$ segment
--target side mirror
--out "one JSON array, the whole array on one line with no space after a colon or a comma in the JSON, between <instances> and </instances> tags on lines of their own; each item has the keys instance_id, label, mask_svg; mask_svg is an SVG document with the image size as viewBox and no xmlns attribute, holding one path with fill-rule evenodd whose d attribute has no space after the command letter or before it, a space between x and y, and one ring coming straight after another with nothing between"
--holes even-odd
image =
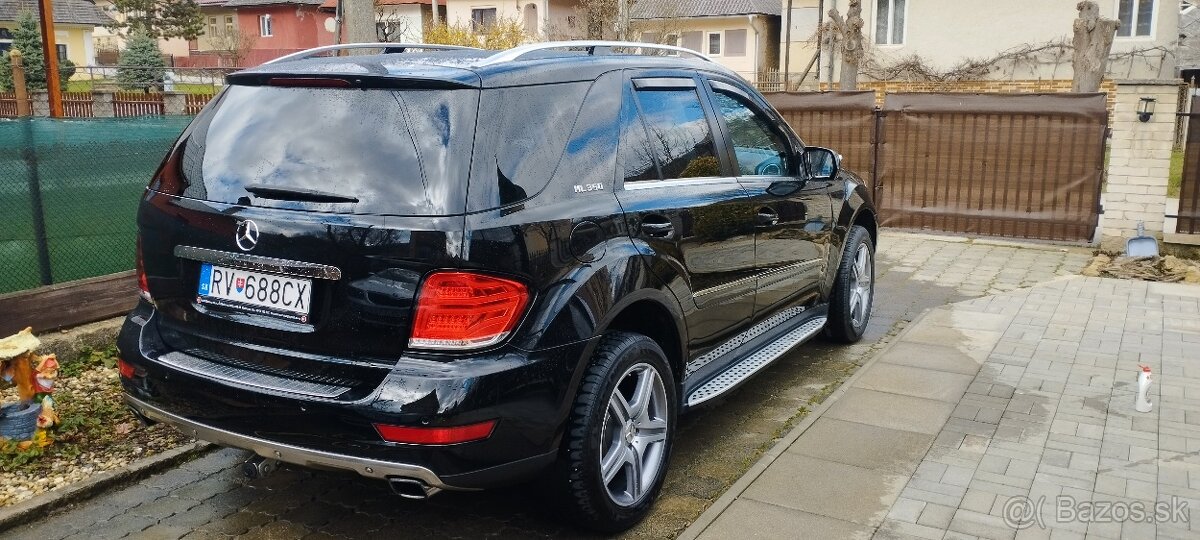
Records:
<instances>
[{"instance_id":1,"label":"side mirror","mask_svg":"<svg viewBox=\"0 0 1200 540\"><path fill-rule=\"evenodd\" d=\"M826 180L834 178L839 172L841 164L841 156L835 152L826 148L816 147L806 147L804 150L805 159L807 163L807 168L810 178L820 180Z\"/></svg>"}]
</instances>

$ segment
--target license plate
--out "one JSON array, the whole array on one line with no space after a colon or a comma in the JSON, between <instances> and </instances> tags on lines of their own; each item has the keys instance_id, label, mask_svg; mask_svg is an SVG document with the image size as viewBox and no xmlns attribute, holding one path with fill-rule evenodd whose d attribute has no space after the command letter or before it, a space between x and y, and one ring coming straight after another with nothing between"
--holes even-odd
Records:
<instances>
[{"instance_id":1,"label":"license plate","mask_svg":"<svg viewBox=\"0 0 1200 540\"><path fill-rule=\"evenodd\" d=\"M203 262L201 267L197 299L198 303L219 305L253 313L279 317L304 323L308 322L310 307L312 280L290 277L219 266Z\"/></svg>"}]
</instances>

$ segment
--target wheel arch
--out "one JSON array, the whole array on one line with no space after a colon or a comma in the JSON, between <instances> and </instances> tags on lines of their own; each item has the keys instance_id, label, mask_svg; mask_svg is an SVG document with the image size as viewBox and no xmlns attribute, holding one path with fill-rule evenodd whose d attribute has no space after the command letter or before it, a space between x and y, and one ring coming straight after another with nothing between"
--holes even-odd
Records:
<instances>
[{"instance_id":1,"label":"wheel arch","mask_svg":"<svg viewBox=\"0 0 1200 540\"><path fill-rule=\"evenodd\" d=\"M667 293L657 290L644 290L629 295L613 307L598 328L597 335L616 330L633 332L645 335L655 341L662 349L675 376L677 386L681 383L687 354L687 336L682 313L674 299L667 297Z\"/></svg>"}]
</instances>

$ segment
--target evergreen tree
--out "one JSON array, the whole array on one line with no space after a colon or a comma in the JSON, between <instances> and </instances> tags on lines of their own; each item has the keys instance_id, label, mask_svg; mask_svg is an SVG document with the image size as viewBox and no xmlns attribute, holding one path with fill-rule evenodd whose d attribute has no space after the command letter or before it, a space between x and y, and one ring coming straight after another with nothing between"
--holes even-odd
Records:
<instances>
[{"instance_id":1,"label":"evergreen tree","mask_svg":"<svg viewBox=\"0 0 1200 540\"><path fill-rule=\"evenodd\" d=\"M47 89L45 59L43 53L39 25L31 12L23 11L18 18L18 26L13 32L12 48L21 51L27 89L29 92ZM8 53L0 54L0 90L13 91L12 65ZM68 60L63 60L59 65L60 81L63 89L65 90L67 82L75 72L75 65Z\"/></svg>"},{"instance_id":2,"label":"evergreen tree","mask_svg":"<svg viewBox=\"0 0 1200 540\"><path fill-rule=\"evenodd\" d=\"M117 72L117 82L124 89L143 89L149 92L151 88L156 88L162 85L166 71L165 64L157 40L144 33L139 31L130 36L125 49L120 56Z\"/></svg>"},{"instance_id":3,"label":"evergreen tree","mask_svg":"<svg viewBox=\"0 0 1200 540\"><path fill-rule=\"evenodd\" d=\"M196 0L113 0L112 4L116 11L124 16L109 27L122 33L131 35L141 32L153 38L180 38L192 40L204 33L204 18Z\"/></svg>"}]
</instances>

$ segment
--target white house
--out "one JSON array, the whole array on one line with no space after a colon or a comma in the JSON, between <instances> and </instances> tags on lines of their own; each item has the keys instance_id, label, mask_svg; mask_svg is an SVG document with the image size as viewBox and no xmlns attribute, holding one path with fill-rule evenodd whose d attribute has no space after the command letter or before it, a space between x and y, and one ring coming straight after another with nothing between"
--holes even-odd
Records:
<instances>
[{"instance_id":1,"label":"white house","mask_svg":"<svg viewBox=\"0 0 1200 540\"><path fill-rule=\"evenodd\" d=\"M642 41L678 45L704 53L721 64L751 80L755 80L760 73L777 70L779 66L780 5L777 0L638 0L631 9L632 24Z\"/></svg>"},{"instance_id":2,"label":"white house","mask_svg":"<svg viewBox=\"0 0 1200 540\"><path fill-rule=\"evenodd\" d=\"M1030 53L1024 52L1054 43L1070 42L1077 13L1076 0L862 0L862 7L868 55L875 65L884 67L916 58L935 70L949 70L967 60L989 60L1011 52L1014 59L1000 61L986 79L1068 79L1072 77L1069 51L1065 55L1051 48ZM1121 21L1114 43L1110 77L1126 79L1172 78L1175 74L1175 51L1180 38L1180 0L1097 0L1103 16ZM850 0L781 0L785 19L782 43L788 54L788 70L793 76L804 71L816 52L816 30L825 13L834 8L844 15ZM822 53L819 63L823 80L828 78L830 62L827 53Z\"/></svg>"}]
</instances>

